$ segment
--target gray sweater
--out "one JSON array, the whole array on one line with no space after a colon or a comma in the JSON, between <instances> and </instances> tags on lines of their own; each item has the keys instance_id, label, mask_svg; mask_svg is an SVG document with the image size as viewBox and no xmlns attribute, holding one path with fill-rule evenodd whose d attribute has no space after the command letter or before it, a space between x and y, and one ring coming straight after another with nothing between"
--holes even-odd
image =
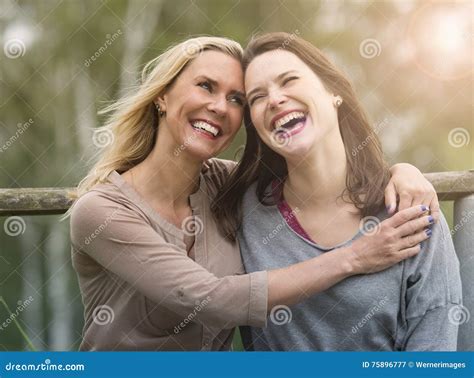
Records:
<instances>
[{"instance_id":1,"label":"gray sweater","mask_svg":"<svg viewBox=\"0 0 474 378\"><path fill-rule=\"evenodd\" d=\"M300 350L333 351L353 350L366 351L435 350L456 350L458 326L454 315L461 303L461 287L459 265L445 218L440 219L432 228L433 233L430 239L422 243L422 251L416 256L399 263L384 271L372 274L351 276L322 293L310 297L305 301L288 308L284 306L273 308L266 328L241 327L243 341L246 350ZM276 206L264 206L257 201L254 184L246 193L243 204L244 222L238 237L245 268L248 273L285 267L331 251L303 238L291 229ZM340 245L349 244L363 234L359 233L352 240ZM387 214L377 214L380 220L386 219Z\"/></svg>"}]
</instances>

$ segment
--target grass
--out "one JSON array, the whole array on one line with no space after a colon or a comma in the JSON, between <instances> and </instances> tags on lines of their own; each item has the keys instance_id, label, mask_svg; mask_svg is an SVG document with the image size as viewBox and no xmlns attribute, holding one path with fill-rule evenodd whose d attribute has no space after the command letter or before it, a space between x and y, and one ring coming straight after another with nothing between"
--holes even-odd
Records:
<instances>
[{"instance_id":1,"label":"grass","mask_svg":"<svg viewBox=\"0 0 474 378\"><path fill-rule=\"evenodd\" d=\"M27 345L31 351L36 351L36 349L24 330L14 316L13 321L14 323L21 334ZM11 314L10 316L14 314L13 313L9 308L6 302L2 296L0 296L0 301L3 305L7 311L7 312Z\"/></svg>"}]
</instances>

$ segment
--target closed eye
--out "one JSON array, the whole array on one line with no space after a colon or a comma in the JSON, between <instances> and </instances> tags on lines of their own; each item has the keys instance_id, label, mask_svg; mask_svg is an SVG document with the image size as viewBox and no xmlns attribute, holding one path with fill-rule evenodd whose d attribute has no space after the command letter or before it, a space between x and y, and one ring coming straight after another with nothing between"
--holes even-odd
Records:
<instances>
[{"instance_id":1,"label":"closed eye","mask_svg":"<svg viewBox=\"0 0 474 378\"><path fill-rule=\"evenodd\" d=\"M300 78L296 76L292 76L290 77L289 77L283 80L283 85L286 85L288 82L299 79Z\"/></svg>"},{"instance_id":2,"label":"closed eye","mask_svg":"<svg viewBox=\"0 0 474 378\"><path fill-rule=\"evenodd\" d=\"M260 94L256 94L258 95L253 96L249 101L250 106L252 106L256 100L257 100L264 97L264 95Z\"/></svg>"}]
</instances>

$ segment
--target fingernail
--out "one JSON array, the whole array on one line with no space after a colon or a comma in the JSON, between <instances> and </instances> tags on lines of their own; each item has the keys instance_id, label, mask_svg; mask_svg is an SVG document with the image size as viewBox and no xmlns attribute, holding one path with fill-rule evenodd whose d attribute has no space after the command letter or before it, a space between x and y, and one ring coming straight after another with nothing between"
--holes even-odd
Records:
<instances>
[{"instance_id":1,"label":"fingernail","mask_svg":"<svg viewBox=\"0 0 474 378\"><path fill-rule=\"evenodd\" d=\"M422 212L423 211L427 211L428 209L428 207L424 205L421 205Z\"/></svg>"},{"instance_id":2,"label":"fingernail","mask_svg":"<svg viewBox=\"0 0 474 378\"><path fill-rule=\"evenodd\" d=\"M432 230L430 229L425 229L425 231L428 237L430 237L432 234Z\"/></svg>"},{"instance_id":3,"label":"fingernail","mask_svg":"<svg viewBox=\"0 0 474 378\"><path fill-rule=\"evenodd\" d=\"M430 215L428 218L429 223L432 224L434 223L434 218Z\"/></svg>"}]
</instances>

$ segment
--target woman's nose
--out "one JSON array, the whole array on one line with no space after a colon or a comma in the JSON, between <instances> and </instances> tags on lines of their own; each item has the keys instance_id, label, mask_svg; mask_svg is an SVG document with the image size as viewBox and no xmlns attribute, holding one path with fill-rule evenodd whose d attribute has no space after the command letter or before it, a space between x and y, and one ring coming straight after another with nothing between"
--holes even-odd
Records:
<instances>
[{"instance_id":1,"label":"woman's nose","mask_svg":"<svg viewBox=\"0 0 474 378\"><path fill-rule=\"evenodd\" d=\"M221 117L225 115L227 111L227 101L225 97L220 96L216 98L211 102L208 105L208 110L212 112Z\"/></svg>"},{"instance_id":2,"label":"woman's nose","mask_svg":"<svg viewBox=\"0 0 474 378\"><path fill-rule=\"evenodd\" d=\"M285 103L286 101L286 97L282 92L278 90L274 90L269 93L269 105L272 109L277 107Z\"/></svg>"}]
</instances>

